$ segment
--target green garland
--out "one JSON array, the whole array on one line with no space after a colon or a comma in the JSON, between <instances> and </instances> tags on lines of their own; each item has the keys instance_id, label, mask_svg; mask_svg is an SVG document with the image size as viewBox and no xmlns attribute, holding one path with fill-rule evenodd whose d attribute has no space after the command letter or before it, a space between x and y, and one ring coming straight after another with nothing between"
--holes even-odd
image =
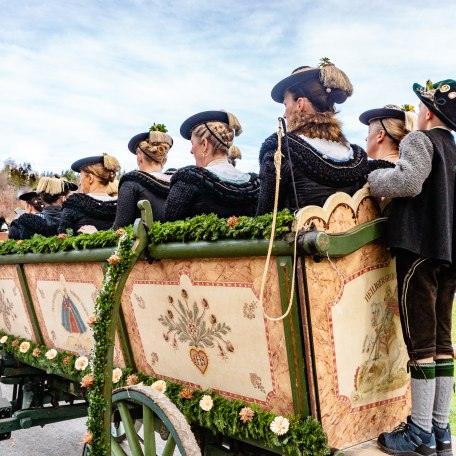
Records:
<instances>
[{"instance_id":1,"label":"green garland","mask_svg":"<svg viewBox=\"0 0 456 456\"><path fill-rule=\"evenodd\" d=\"M76 382L80 382L85 374L89 373L89 367L81 371L75 368L75 362L78 356L71 352L61 351L57 351L55 358L50 359L46 358L46 354L50 349L47 347L24 338L12 335L0 330L0 351L7 353L12 354L16 360L45 371L49 374L59 375L72 380ZM22 343L29 343L29 348L24 354L20 349ZM6 342L1 342L3 337L7 338Z\"/></svg>"},{"instance_id":2,"label":"green garland","mask_svg":"<svg viewBox=\"0 0 456 456\"><path fill-rule=\"evenodd\" d=\"M184 242L204 240L213 241L224 239L266 239L270 237L272 222L272 214L268 214L257 217L240 216L242 217L219 218L214 214L209 214L172 222L153 222L148 234L150 242L154 244L169 242ZM0 243L0 255L39 253L53 253L77 250L116 247L120 232L126 231L130 240L134 240L133 228L129 226L124 229L103 231L91 234L81 234L73 237L71 233L48 237L36 234L30 239L18 241L9 239ZM286 233L291 231L291 225L295 217L286 209L277 214L276 238L280 238Z\"/></svg>"},{"instance_id":3,"label":"green garland","mask_svg":"<svg viewBox=\"0 0 456 456\"><path fill-rule=\"evenodd\" d=\"M110 337L111 319L116 290L119 278L131 265L134 258L131 243L128 234L124 233L120 236L118 247L112 256L107 260L109 265L104 275L102 287L98 294L95 305L95 320L92 326L94 333L94 346L92 352L93 385L88 392L89 406L87 425L90 436L90 453L99 456L108 455L107 446L104 439L104 430L102 425L104 417L104 411L107 405L107 398L103 396L105 363L108 349L112 347L113 341Z\"/></svg>"},{"instance_id":4,"label":"green garland","mask_svg":"<svg viewBox=\"0 0 456 456\"><path fill-rule=\"evenodd\" d=\"M132 227L128 227L123 230L116 231L112 230L103 231L91 234L81 234L77 236L73 236L66 234L61 234L56 236L48 237L36 234L30 239L17 241L11 239L0 242L0 255L38 253L54 253L67 251L114 247L117 245L119 238L119 233L126 231L130 239L133 240L134 236Z\"/></svg>"},{"instance_id":5,"label":"green garland","mask_svg":"<svg viewBox=\"0 0 456 456\"><path fill-rule=\"evenodd\" d=\"M149 239L151 243L156 244L177 241L184 242L205 240L210 241L215 241L221 239L267 239L270 237L272 225L272 214L268 214L256 217L241 216L241 217L220 218L213 214L209 214L172 222L154 222L149 231ZM295 218L287 209L277 213L276 232L276 238L280 238L286 233L291 231L291 225Z\"/></svg>"}]
</instances>

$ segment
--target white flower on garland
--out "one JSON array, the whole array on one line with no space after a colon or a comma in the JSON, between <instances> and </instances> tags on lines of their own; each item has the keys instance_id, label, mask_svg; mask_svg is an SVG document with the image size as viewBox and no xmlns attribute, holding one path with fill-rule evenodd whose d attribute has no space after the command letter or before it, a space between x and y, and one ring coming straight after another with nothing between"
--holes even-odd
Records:
<instances>
[{"instance_id":1,"label":"white flower on garland","mask_svg":"<svg viewBox=\"0 0 456 456\"><path fill-rule=\"evenodd\" d=\"M0 343L3 344L7 342L8 338L9 337L5 335L0 339Z\"/></svg>"},{"instance_id":2,"label":"white flower on garland","mask_svg":"<svg viewBox=\"0 0 456 456\"><path fill-rule=\"evenodd\" d=\"M166 392L166 382L163 380L157 380L150 386L159 392L163 394Z\"/></svg>"},{"instance_id":3,"label":"white flower on garland","mask_svg":"<svg viewBox=\"0 0 456 456\"><path fill-rule=\"evenodd\" d=\"M30 343L26 341L25 341L21 343L19 347L19 351L22 353L26 353L29 349L30 347Z\"/></svg>"},{"instance_id":4,"label":"white flower on garland","mask_svg":"<svg viewBox=\"0 0 456 456\"><path fill-rule=\"evenodd\" d=\"M276 416L270 425L270 430L275 434L280 436L285 434L288 432L289 428L289 421L288 419L283 417L284 416Z\"/></svg>"},{"instance_id":5,"label":"white flower on garland","mask_svg":"<svg viewBox=\"0 0 456 456\"><path fill-rule=\"evenodd\" d=\"M200 401L199 402L201 409L207 412L211 410L212 409L214 404L212 399L210 395L204 395Z\"/></svg>"},{"instance_id":6,"label":"white flower on garland","mask_svg":"<svg viewBox=\"0 0 456 456\"><path fill-rule=\"evenodd\" d=\"M54 359L57 355L58 353L56 349L50 349L45 353L45 357L49 360L50 360Z\"/></svg>"},{"instance_id":7,"label":"white flower on garland","mask_svg":"<svg viewBox=\"0 0 456 456\"><path fill-rule=\"evenodd\" d=\"M114 383L118 383L122 377L123 373L121 368L114 368L112 374L112 382Z\"/></svg>"},{"instance_id":8,"label":"white flower on garland","mask_svg":"<svg viewBox=\"0 0 456 456\"><path fill-rule=\"evenodd\" d=\"M87 357L83 356L81 356L77 358L75 362L75 369L80 371L84 371L87 367L89 362Z\"/></svg>"}]
</instances>

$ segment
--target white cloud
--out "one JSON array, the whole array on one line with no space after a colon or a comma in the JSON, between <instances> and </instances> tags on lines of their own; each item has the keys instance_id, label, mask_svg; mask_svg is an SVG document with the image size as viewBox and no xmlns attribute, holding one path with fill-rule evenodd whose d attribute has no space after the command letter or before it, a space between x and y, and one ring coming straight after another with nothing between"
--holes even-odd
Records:
<instances>
[{"instance_id":1,"label":"white cloud","mask_svg":"<svg viewBox=\"0 0 456 456\"><path fill-rule=\"evenodd\" d=\"M270 99L270 90L275 83L301 64L316 65L321 57L328 56L350 76L356 92L340 109L348 138L364 146L365 127L359 123L358 116L362 111L388 103L418 103L410 89L412 82L454 77L450 34L456 7L446 5L444 12L424 1L408 2L391 0L368 2L357 0L349 3L336 1L233 1L228 4L182 0L173 1L71 2L48 1L37 4L29 0L20 4L2 1L2 30L0 34L0 116L0 160L11 156L20 162L31 161L38 170L62 171L80 157L106 152L116 155L126 170L135 168L135 158L126 148L128 140L136 133L144 131L154 122L164 122L176 140L167 164L174 167L192 164L189 143L179 137L179 126L185 118L200 110L224 108L236 114L242 122L244 133L237 140L244 157L238 166L245 170L257 169L258 150L263 140L277 128L277 118L284 109Z\"/></svg>"}]
</instances>

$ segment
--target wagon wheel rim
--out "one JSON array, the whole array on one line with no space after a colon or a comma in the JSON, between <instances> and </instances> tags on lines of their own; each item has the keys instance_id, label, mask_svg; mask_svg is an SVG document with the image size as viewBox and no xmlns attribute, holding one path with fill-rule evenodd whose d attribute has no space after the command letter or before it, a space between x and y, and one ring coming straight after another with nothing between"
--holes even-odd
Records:
<instances>
[{"instance_id":1,"label":"wagon wheel rim","mask_svg":"<svg viewBox=\"0 0 456 456\"><path fill-rule=\"evenodd\" d=\"M176 447L182 456L200 456L201 452L188 423L183 415L171 401L163 394L150 387L138 385L115 390L112 397L112 403L113 411L118 412L125 432L131 456L157 456L156 429L161 422L164 426L164 432L167 436L167 440L161 456L172 456ZM111 454L115 456L124 456L128 454L113 435L111 441ZM138 410L141 416L144 434L143 439L138 435L133 424L138 418ZM132 417L132 411L135 412Z\"/></svg>"}]
</instances>

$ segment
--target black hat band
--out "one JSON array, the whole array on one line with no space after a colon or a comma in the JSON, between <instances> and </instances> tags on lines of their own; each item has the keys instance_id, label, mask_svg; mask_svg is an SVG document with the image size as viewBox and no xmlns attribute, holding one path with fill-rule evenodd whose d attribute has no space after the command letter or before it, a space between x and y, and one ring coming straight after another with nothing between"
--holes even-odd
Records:
<instances>
[{"instance_id":1,"label":"black hat band","mask_svg":"<svg viewBox=\"0 0 456 456\"><path fill-rule=\"evenodd\" d=\"M219 136L215 134L208 125L209 124L205 123L204 124L208 130L211 135L218 141L222 144L228 149L231 147L225 143Z\"/></svg>"}]
</instances>

